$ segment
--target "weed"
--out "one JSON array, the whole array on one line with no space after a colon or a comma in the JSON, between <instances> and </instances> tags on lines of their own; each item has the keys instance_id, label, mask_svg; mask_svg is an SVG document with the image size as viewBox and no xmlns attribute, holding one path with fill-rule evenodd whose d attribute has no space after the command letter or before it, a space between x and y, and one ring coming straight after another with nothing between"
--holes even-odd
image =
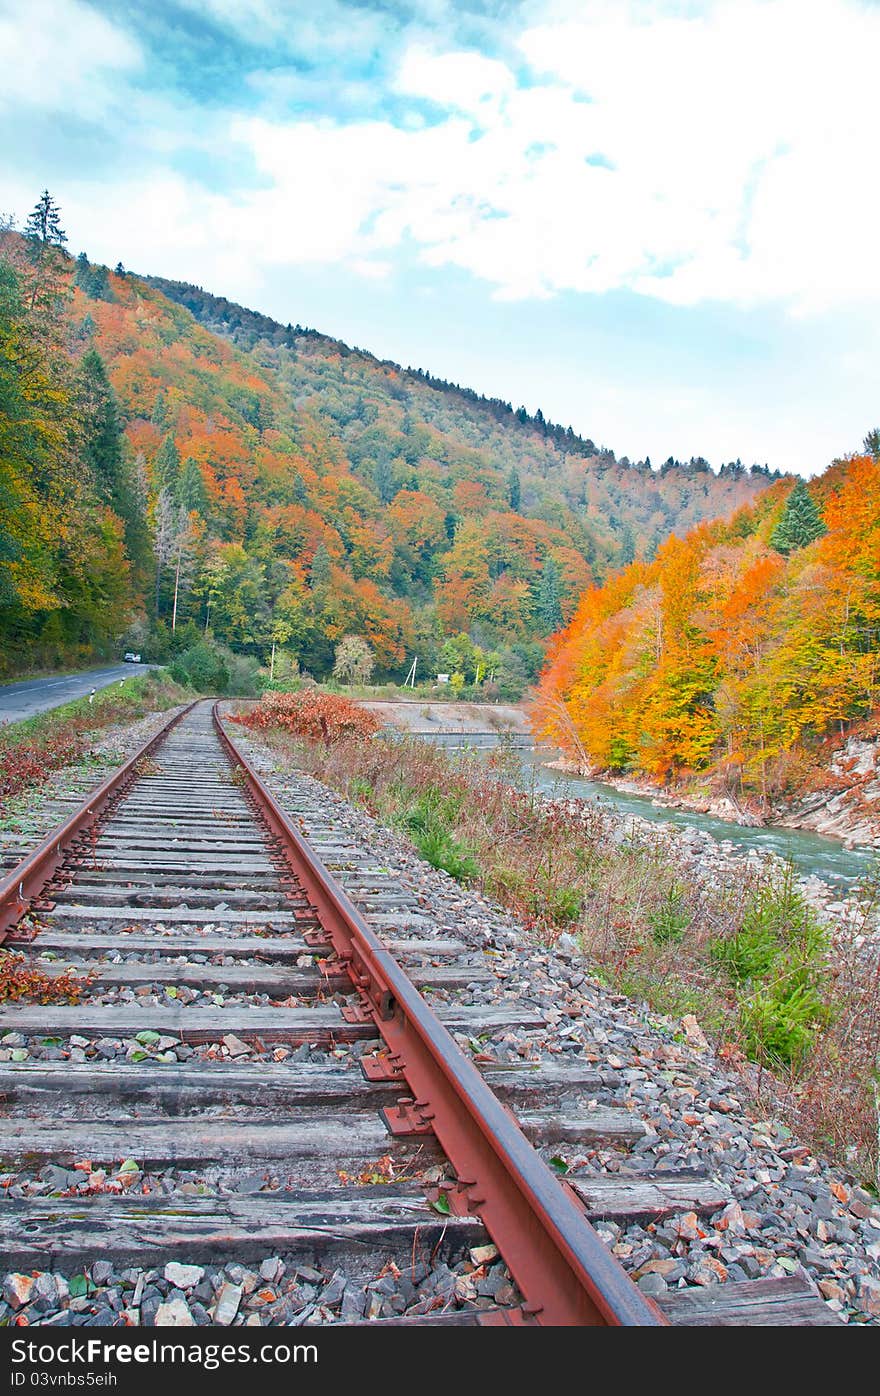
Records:
<instances>
[{"instance_id":1,"label":"weed","mask_svg":"<svg viewBox=\"0 0 880 1396\"><path fill-rule=\"evenodd\" d=\"M181 700L180 692L161 675L151 674L130 679L97 693L91 705L85 698L36 717L0 729L0 799L5 801L44 782L54 770L89 757L88 748L95 732L115 722L131 722L149 712L168 707Z\"/></svg>"},{"instance_id":2,"label":"weed","mask_svg":"<svg viewBox=\"0 0 880 1396\"><path fill-rule=\"evenodd\" d=\"M647 921L655 944L660 946L681 941L692 919L685 905L685 889L679 882L673 882L666 890L656 908L648 913Z\"/></svg>"},{"instance_id":3,"label":"weed","mask_svg":"<svg viewBox=\"0 0 880 1396\"><path fill-rule=\"evenodd\" d=\"M0 951L0 1001L9 1003L28 1002L44 1005L61 1003L75 1005L80 1002L84 991L90 984L96 972L79 978L72 968L59 974L48 974L33 963L26 961L23 955L12 952Z\"/></svg>"},{"instance_id":4,"label":"weed","mask_svg":"<svg viewBox=\"0 0 880 1396\"><path fill-rule=\"evenodd\" d=\"M746 1049L754 1059L793 1065L804 1059L820 1026L828 1020L829 1010L822 991L822 978L827 972L828 934L795 886L794 871L789 866L780 882L764 882L748 900L739 929L733 935L712 945L712 958L725 965L736 986L739 1012Z\"/></svg>"},{"instance_id":5,"label":"weed","mask_svg":"<svg viewBox=\"0 0 880 1396\"><path fill-rule=\"evenodd\" d=\"M295 743L288 733L268 734L278 753L354 799L368 793L371 814L406 833L424 857L463 881L476 883L551 945L564 928L583 949L591 976L609 988L645 999L653 1011L678 1018L692 1012L731 1069L748 1070L750 1087L768 1094L767 1108L787 1110L802 1135L873 1183L879 1181L876 1088L880 1058L880 966L865 953L880 900L880 877L873 898L866 896L863 925L836 929L832 962L826 933L798 891L793 871L772 883L757 869L745 868L727 880L682 874L664 834L645 835L636 825L622 837L619 823L593 802L540 797L516 771L515 751L505 750L492 771L476 752L445 750L419 739L381 734L366 741L346 735L328 749L317 741ZM762 1067L756 1077L744 1064L748 1056Z\"/></svg>"}]
</instances>

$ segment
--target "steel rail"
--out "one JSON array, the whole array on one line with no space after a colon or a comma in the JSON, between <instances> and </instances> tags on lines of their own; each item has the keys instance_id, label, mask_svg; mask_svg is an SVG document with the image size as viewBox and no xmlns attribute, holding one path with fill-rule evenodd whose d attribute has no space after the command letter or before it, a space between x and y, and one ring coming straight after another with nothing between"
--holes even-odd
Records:
<instances>
[{"instance_id":1,"label":"steel rail","mask_svg":"<svg viewBox=\"0 0 880 1396\"><path fill-rule=\"evenodd\" d=\"M405 1134L434 1133L459 1178L454 1194L446 1193L450 1209L480 1216L526 1300L520 1318L543 1325L667 1326L668 1321L652 1300L642 1293L596 1235L574 1193L561 1184L529 1142L510 1112L504 1107L313 850L307 844L223 726L217 702L213 708L214 725L229 759L242 773L251 796L275 838L276 846L317 912L323 931L346 968L389 1051L366 1074L405 1083L413 1095L385 1114L391 1132Z\"/></svg>"},{"instance_id":2,"label":"steel rail","mask_svg":"<svg viewBox=\"0 0 880 1396\"><path fill-rule=\"evenodd\" d=\"M137 775L136 766L163 742L175 725L196 705L194 701L172 717L163 727L88 795L82 804L34 850L0 880L0 944L5 940L11 928L18 922L64 861L74 840L95 824L111 803L121 796L129 784Z\"/></svg>"}]
</instances>

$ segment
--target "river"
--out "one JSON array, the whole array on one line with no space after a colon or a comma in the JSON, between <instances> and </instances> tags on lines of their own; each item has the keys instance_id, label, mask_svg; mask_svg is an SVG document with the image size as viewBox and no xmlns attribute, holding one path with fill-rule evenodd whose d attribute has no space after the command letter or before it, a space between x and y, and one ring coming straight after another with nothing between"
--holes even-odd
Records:
<instances>
[{"instance_id":1,"label":"river","mask_svg":"<svg viewBox=\"0 0 880 1396\"><path fill-rule=\"evenodd\" d=\"M650 797L617 790L609 784L551 768L548 763L558 758L559 753L550 747L535 747L530 738L450 734L419 734L420 738L452 749L469 748L488 755L502 743L514 750L523 765L524 785L551 796L589 799L624 816L631 815L657 823L696 827L708 833L720 843L726 842L736 848L770 851L791 862L801 876L816 876L842 890L851 889L877 867L878 855L870 849L848 848L839 840L820 836L810 832L773 826L753 827L738 824L709 815L655 805Z\"/></svg>"}]
</instances>

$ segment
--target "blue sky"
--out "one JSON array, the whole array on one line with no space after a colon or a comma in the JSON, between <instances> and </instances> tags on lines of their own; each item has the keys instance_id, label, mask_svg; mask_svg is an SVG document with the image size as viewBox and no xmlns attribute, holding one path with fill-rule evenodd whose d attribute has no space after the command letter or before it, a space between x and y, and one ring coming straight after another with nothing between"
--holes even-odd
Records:
<instances>
[{"instance_id":1,"label":"blue sky","mask_svg":"<svg viewBox=\"0 0 880 1396\"><path fill-rule=\"evenodd\" d=\"M876 0L453 0L150 0L0 0L0 211L23 219L44 185L60 200L73 252L197 283L279 318L311 325L375 352L549 414L630 458L704 455L716 465L736 457L811 473L851 450L880 418L880 350L876 85L880 8Z\"/></svg>"}]
</instances>

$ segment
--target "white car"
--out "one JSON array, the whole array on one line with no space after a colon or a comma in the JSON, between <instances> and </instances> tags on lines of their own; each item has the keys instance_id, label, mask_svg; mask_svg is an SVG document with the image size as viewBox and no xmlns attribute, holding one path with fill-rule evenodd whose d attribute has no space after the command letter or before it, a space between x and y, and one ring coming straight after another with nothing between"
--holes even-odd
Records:
<instances>
[{"instance_id":1,"label":"white car","mask_svg":"<svg viewBox=\"0 0 880 1396\"><path fill-rule=\"evenodd\" d=\"M140 653L130 651L125 653L124 658L124 662L137 663L141 663L141 657Z\"/></svg>"}]
</instances>

